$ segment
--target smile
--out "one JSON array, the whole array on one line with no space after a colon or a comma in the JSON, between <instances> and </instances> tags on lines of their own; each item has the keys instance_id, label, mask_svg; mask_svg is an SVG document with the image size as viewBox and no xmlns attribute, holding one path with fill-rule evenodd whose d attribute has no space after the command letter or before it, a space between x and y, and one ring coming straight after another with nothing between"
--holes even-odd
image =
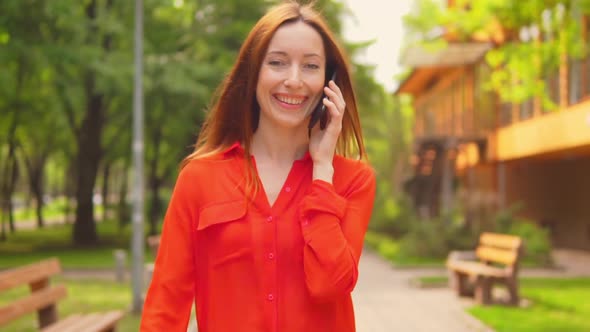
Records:
<instances>
[{"instance_id":1,"label":"smile","mask_svg":"<svg viewBox=\"0 0 590 332\"><path fill-rule=\"evenodd\" d=\"M304 103L307 98L306 97L290 96L277 94L273 96L281 102L290 105L300 105Z\"/></svg>"}]
</instances>

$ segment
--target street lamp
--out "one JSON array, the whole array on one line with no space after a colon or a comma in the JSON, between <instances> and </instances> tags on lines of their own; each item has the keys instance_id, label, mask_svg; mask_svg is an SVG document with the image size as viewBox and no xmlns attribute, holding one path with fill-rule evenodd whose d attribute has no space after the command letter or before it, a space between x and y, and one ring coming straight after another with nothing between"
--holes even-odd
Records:
<instances>
[{"instance_id":1,"label":"street lamp","mask_svg":"<svg viewBox=\"0 0 590 332\"><path fill-rule=\"evenodd\" d=\"M143 91L142 87L143 65L143 4L142 0L135 0L135 23L134 46L134 61L135 65L134 80L133 111L133 141L132 145L134 174L133 189L132 241L131 245L132 257L132 288L133 292L132 305L132 309L133 313L138 314L142 312L143 298L143 270L144 256L143 223L144 199L144 188L143 167L144 163L143 114Z\"/></svg>"}]
</instances>

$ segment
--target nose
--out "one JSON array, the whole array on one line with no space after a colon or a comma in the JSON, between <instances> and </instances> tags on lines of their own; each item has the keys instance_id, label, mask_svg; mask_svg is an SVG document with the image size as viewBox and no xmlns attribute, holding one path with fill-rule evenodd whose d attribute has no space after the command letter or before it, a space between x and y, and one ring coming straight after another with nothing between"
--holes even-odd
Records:
<instances>
[{"instance_id":1,"label":"nose","mask_svg":"<svg viewBox=\"0 0 590 332\"><path fill-rule=\"evenodd\" d=\"M288 75L285 80L284 83L286 87L293 88L297 88L301 87L303 83L301 77L301 73L299 69L297 66L293 66L289 71Z\"/></svg>"}]
</instances>

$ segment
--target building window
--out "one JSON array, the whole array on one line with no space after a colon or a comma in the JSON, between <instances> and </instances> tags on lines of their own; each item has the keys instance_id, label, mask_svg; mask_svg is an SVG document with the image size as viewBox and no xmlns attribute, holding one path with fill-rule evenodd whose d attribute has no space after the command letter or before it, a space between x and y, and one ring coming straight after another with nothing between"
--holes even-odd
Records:
<instances>
[{"instance_id":1,"label":"building window","mask_svg":"<svg viewBox=\"0 0 590 332\"><path fill-rule=\"evenodd\" d=\"M512 104L510 103L502 103L500 107L500 117L499 122L500 120L500 126L507 126L511 124L512 122Z\"/></svg>"},{"instance_id":2,"label":"building window","mask_svg":"<svg viewBox=\"0 0 590 332\"><path fill-rule=\"evenodd\" d=\"M534 107L533 98L531 98L521 104L520 106L520 110L519 119L522 121L533 117L534 109Z\"/></svg>"},{"instance_id":3,"label":"building window","mask_svg":"<svg viewBox=\"0 0 590 332\"><path fill-rule=\"evenodd\" d=\"M569 80L568 84L569 86L569 104L571 105L576 103L580 101L582 97L582 90L581 92L582 85L582 81L581 76L583 60L578 60L570 59L569 64Z\"/></svg>"},{"instance_id":4,"label":"building window","mask_svg":"<svg viewBox=\"0 0 590 332\"><path fill-rule=\"evenodd\" d=\"M547 94L551 101L556 105L553 106L557 107L559 104L559 71L556 69L547 75L547 77L545 80ZM544 112L548 112L552 111L552 109L545 107L543 109Z\"/></svg>"},{"instance_id":5,"label":"building window","mask_svg":"<svg viewBox=\"0 0 590 332\"><path fill-rule=\"evenodd\" d=\"M495 118L496 100L494 92L487 89L486 90L485 83L490 80L491 70L488 65L484 63L480 63L475 69L474 103L475 109L475 121L477 129L476 130L477 133L484 133L495 128Z\"/></svg>"},{"instance_id":6,"label":"building window","mask_svg":"<svg viewBox=\"0 0 590 332\"><path fill-rule=\"evenodd\" d=\"M586 52L585 57L580 62L581 67L580 72L582 73L581 78L581 91L582 97L590 97L590 34L590 17L586 16L583 16L582 21L582 34L585 41L585 46Z\"/></svg>"}]
</instances>

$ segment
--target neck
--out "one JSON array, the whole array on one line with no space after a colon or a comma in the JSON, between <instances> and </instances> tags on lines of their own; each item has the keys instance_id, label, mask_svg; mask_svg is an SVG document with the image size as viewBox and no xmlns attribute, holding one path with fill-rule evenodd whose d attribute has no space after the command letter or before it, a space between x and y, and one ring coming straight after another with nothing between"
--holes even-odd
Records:
<instances>
[{"instance_id":1,"label":"neck","mask_svg":"<svg viewBox=\"0 0 590 332\"><path fill-rule=\"evenodd\" d=\"M308 150L309 142L307 135L307 131L297 130L287 130L283 128L271 127L259 127L253 136L252 141L251 152L258 162L265 161L282 164L291 165L294 161L302 158Z\"/></svg>"}]
</instances>

